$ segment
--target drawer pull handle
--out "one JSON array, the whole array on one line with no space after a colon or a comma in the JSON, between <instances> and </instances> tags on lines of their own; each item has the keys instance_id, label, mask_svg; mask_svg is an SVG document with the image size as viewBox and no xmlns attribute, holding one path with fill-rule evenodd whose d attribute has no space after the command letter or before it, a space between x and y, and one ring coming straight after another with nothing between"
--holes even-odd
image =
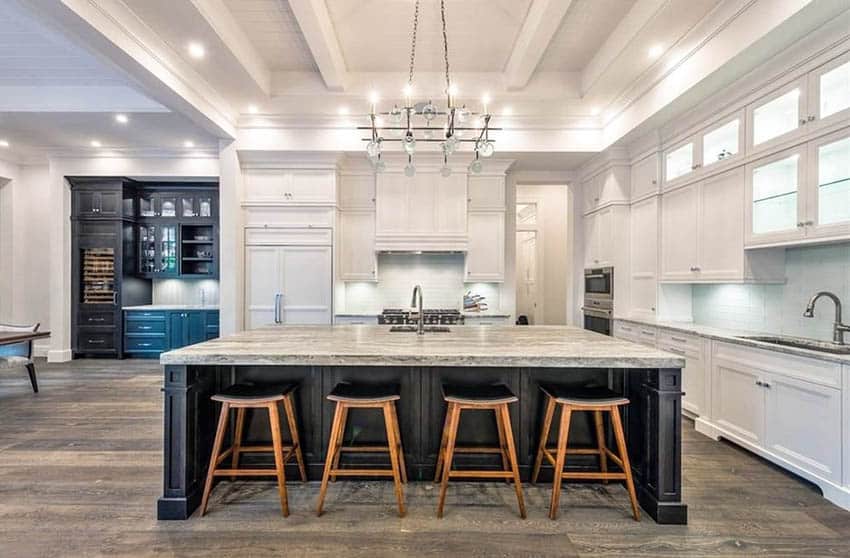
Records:
<instances>
[{"instance_id":1,"label":"drawer pull handle","mask_svg":"<svg viewBox=\"0 0 850 558\"><path fill-rule=\"evenodd\" d=\"M671 336L671 340L678 342L685 343L687 342L687 339L682 338L673 336Z\"/></svg>"},{"instance_id":2,"label":"drawer pull handle","mask_svg":"<svg viewBox=\"0 0 850 558\"><path fill-rule=\"evenodd\" d=\"M632 328L625 326L620 326L620 328L624 331L632 331Z\"/></svg>"},{"instance_id":3,"label":"drawer pull handle","mask_svg":"<svg viewBox=\"0 0 850 558\"><path fill-rule=\"evenodd\" d=\"M149 343L139 343L139 346L144 347L149 347L152 345Z\"/></svg>"},{"instance_id":4,"label":"drawer pull handle","mask_svg":"<svg viewBox=\"0 0 850 558\"><path fill-rule=\"evenodd\" d=\"M105 321L104 318L89 318L88 321L91 322L103 322Z\"/></svg>"},{"instance_id":5,"label":"drawer pull handle","mask_svg":"<svg viewBox=\"0 0 850 558\"><path fill-rule=\"evenodd\" d=\"M151 326L140 326L139 330L140 329L145 330L150 330L151 328Z\"/></svg>"},{"instance_id":6,"label":"drawer pull handle","mask_svg":"<svg viewBox=\"0 0 850 558\"><path fill-rule=\"evenodd\" d=\"M669 347L665 349L670 352L684 356L686 356L686 354L684 350L672 347Z\"/></svg>"},{"instance_id":7,"label":"drawer pull handle","mask_svg":"<svg viewBox=\"0 0 850 558\"><path fill-rule=\"evenodd\" d=\"M88 341L89 344L102 344L106 341L102 340L98 340L90 339Z\"/></svg>"},{"instance_id":8,"label":"drawer pull handle","mask_svg":"<svg viewBox=\"0 0 850 558\"><path fill-rule=\"evenodd\" d=\"M649 336L654 336L655 334L654 332L645 330L641 330L641 334Z\"/></svg>"}]
</instances>

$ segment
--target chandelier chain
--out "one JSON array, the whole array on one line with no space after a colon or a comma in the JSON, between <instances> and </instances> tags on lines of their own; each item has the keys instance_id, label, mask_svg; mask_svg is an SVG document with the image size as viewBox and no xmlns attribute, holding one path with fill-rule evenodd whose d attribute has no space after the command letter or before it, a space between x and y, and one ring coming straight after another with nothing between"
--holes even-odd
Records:
<instances>
[{"instance_id":1,"label":"chandelier chain","mask_svg":"<svg viewBox=\"0 0 850 558\"><path fill-rule=\"evenodd\" d=\"M443 45L445 68L446 89L447 93L451 86L450 79L450 70L448 52L448 46L446 22L446 15L445 0L441 0L441 13L442 27Z\"/></svg>"},{"instance_id":2,"label":"chandelier chain","mask_svg":"<svg viewBox=\"0 0 850 558\"><path fill-rule=\"evenodd\" d=\"M420 0L416 0L415 6L412 35L409 68L409 73L408 84L412 86L414 73L415 60L416 44L419 16Z\"/></svg>"}]
</instances>

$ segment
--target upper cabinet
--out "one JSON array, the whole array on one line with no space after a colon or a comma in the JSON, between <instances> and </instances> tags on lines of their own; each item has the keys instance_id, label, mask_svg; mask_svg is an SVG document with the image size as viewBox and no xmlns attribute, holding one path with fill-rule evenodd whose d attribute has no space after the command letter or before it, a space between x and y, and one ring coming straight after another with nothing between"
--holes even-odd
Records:
<instances>
[{"instance_id":1,"label":"upper cabinet","mask_svg":"<svg viewBox=\"0 0 850 558\"><path fill-rule=\"evenodd\" d=\"M630 191L629 187L630 169L629 165L617 164L605 168L585 180L582 184L584 203L584 212L588 213L612 203L627 203L630 199Z\"/></svg>"},{"instance_id":2,"label":"upper cabinet","mask_svg":"<svg viewBox=\"0 0 850 558\"><path fill-rule=\"evenodd\" d=\"M796 137L815 132L820 128L836 123L850 116L850 52L840 56L757 100L747 107L748 146L750 153L759 153L786 142L793 141Z\"/></svg>"},{"instance_id":3,"label":"upper cabinet","mask_svg":"<svg viewBox=\"0 0 850 558\"><path fill-rule=\"evenodd\" d=\"M746 246L751 247L771 246L839 239L850 236L850 129L845 129L773 154L747 165Z\"/></svg>"},{"instance_id":4,"label":"upper cabinet","mask_svg":"<svg viewBox=\"0 0 850 558\"><path fill-rule=\"evenodd\" d=\"M468 175L468 212L467 217L468 227L468 248L465 260L465 282L504 282L505 276L505 174L487 175Z\"/></svg>"},{"instance_id":5,"label":"upper cabinet","mask_svg":"<svg viewBox=\"0 0 850 558\"><path fill-rule=\"evenodd\" d=\"M318 170L259 168L249 168L243 170L244 192L244 201L250 204L277 205L332 205L336 203L336 174L334 170L316 169Z\"/></svg>"},{"instance_id":6,"label":"upper cabinet","mask_svg":"<svg viewBox=\"0 0 850 558\"><path fill-rule=\"evenodd\" d=\"M663 158L664 179L665 189L696 180L708 171L717 171L734 165L742 151L744 134L743 113L739 111L698 131L666 149Z\"/></svg>"},{"instance_id":7,"label":"upper cabinet","mask_svg":"<svg viewBox=\"0 0 850 558\"><path fill-rule=\"evenodd\" d=\"M444 178L437 172L419 172L410 178L401 173L386 172L377 175L376 190L376 250L412 250L435 251L453 250L464 251L467 247L467 178L465 174L456 173Z\"/></svg>"},{"instance_id":8,"label":"upper cabinet","mask_svg":"<svg viewBox=\"0 0 850 558\"><path fill-rule=\"evenodd\" d=\"M631 199L634 201L640 200L649 195L657 193L659 189L659 159L658 154L654 153L636 162L631 168Z\"/></svg>"},{"instance_id":9,"label":"upper cabinet","mask_svg":"<svg viewBox=\"0 0 850 558\"><path fill-rule=\"evenodd\" d=\"M505 210L505 176L502 174L493 176L483 175L469 175L468 180L468 207L470 211L485 210Z\"/></svg>"},{"instance_id":10,"label":"upper cabinet","mask_svg":"<svg viewBox=\"0 0 850 558\"><path fill-rule=\"evenodd\" d=\"M69 178L72 188L73 204L72 202L73 217L77 219L133 219L136 196L133 184L121 180L107 179Z\"/></svg>"},{"instance_id":11,"label":"upper cabinet","mask_svg":"<svg viewBox=\"0 0 850 558\"><path fill-rule=\"evenodd\" d=\"M365 172L356 174L345 173L340 176L339 195L339 205L341 210L375 210L375 172Z\"/></svg>"}]
</instances>

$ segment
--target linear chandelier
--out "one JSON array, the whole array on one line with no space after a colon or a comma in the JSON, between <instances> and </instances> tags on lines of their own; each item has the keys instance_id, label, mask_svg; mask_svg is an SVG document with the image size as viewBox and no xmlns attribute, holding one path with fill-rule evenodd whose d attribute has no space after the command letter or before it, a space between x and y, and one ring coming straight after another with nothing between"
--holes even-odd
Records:
<instances>
[{"instance_id":1,"label":"linear chandelier","mask_svg":"<svg viewBox=\"0 0 850 558\"><path fill-rule=\"evenodd\" d=\"M384 171L385 165L382 156L384 142L401 142L408 159L404 171L407 176L415 175L414 157L418 143L440 143L443 156L443 165L440 172L445 178L452 173L447 159L456 152L462 143L472 143L475 156L468 169L472 173L481 173L482 167L481 158L491 157L495 151L494 141L490 137L490 132L501 130L490 126L491 115L488 111L489 97L483 96L483 113L471 112L465 105L458 107L455 102L457 94L457 86L452 82L449 63L445 0L440 1L445 72L446 109L442 110L430 100L414 102L413 96L416 44L419 20L420 0L416 0L413 19L408 80L404 88L404 106L394 105L390 111L377 111L378 96L374 91L370 97L370 126L357 126L357 130L370 130L369 136L361 139L367 143L366 154L377 172ZM444 124L440 126L437 120L445 118Z\"/></svg>"}]
</instances>

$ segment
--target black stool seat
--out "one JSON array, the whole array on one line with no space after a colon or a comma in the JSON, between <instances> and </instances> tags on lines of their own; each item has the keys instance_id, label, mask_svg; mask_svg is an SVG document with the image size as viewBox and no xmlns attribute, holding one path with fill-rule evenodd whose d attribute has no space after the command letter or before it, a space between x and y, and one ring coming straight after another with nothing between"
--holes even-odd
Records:
<instances>
[{"instance_id":1,"label":"black stool seat","mask_svg":"<svg viewBox=\"0 0 850 558\"><path fill-rule=\"evenodd\" d=\"M338 383L326 398L331 401L358 402L373 401L380 402L400 400L400 387L395 384L366 384Z\"/></svg>"},{"instance_id":2,"label":"black stool seat","mask_svg":"<svg viewBox=\"0 0 850 558\"><path fill-rule=\"evenodd\" d=\"M491 404L512 403L518 401L517 397L505 384L477 385L445 384L442 387L444 401L462 404Z\"/></svg>"},{"instance_id":3,"label":"black stool seat","mask_svg":"<svg viewBox=\"0 0 850 558\"><path fill-rule=\"evenodd\" d=\"M559 403L577 405L581 406L596 405L607 406L628 404L629 400L621 395L605 387L581 387L567 386L555 384L541 384L540 387L542 391L554 399Z\"/></svg>"},{"instance_id":4,"label":"black stool seat","mask_svg":"<svg viewBox=\"0 0 850 558\"><path fill-rule=\"evenodd\" d=\"M237 383L212 396L212 400L220 402L242 403L251 402L267 402L283 400L287 394L288 394L298 387L296 383L292 383L272 385L264 384L258 385L247 383Z\"/></svg>"}]
</instances>

